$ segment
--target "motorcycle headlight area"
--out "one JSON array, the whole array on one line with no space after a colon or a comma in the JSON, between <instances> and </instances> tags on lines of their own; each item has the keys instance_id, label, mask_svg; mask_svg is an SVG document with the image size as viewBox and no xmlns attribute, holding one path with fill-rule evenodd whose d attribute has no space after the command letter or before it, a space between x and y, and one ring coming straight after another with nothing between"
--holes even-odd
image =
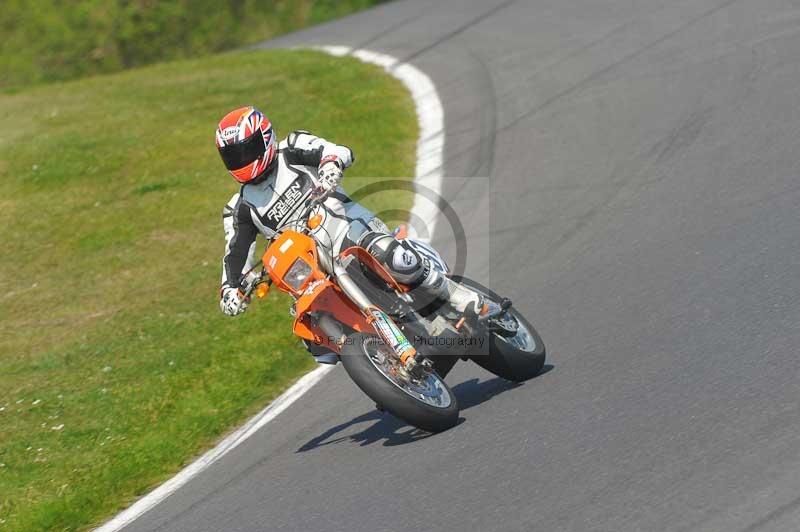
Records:
<instances>
[{"instance_id":1,"label":"motorcycle headlight area","mask_svg":"<svg viewBox=\"0 0 800 532\"><path fill-rule=\"evenodd\" d=\"M304 285L312 272L312 268L307 262L300 258L297 258L284 276L284 281L292 288L297 291Z\"/></svg>"}]
</instances>

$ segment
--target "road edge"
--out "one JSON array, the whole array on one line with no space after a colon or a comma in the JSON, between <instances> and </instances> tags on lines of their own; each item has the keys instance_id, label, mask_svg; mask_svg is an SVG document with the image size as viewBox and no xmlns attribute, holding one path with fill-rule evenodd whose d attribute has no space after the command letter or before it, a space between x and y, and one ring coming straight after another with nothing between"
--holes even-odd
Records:
<instances>
[{"instance_id":1,"label":"road edge","mask_svg":"<svg viewBox=\"0 0 800 532\"><path fill-rule=\"evenodd\" d=\"M441 194L444 145L444 110L434 83L425 73L409 63L403 63L393 56L364 49L354 50L347 46L326 45L311 48L339 57L350 55L364 62L380 66L388 73L403 83L412 96L419 125L419 137L417 143L417 159L414 182L440 195ZM262 410L212 448L168 480L96 529L95 532L117 532L145 514L225 455L231 451L271 421L308 391L336 366L322 365L301 378ZM416 194L411 210L413 215L427 224L429 235L433 236L438 212L435 204Z\"/></svg>"},{"instance_id":2,"label":"road edge","mask_svg":"<svg viewBox=\"0 0 800 532\"><path fill-rule=\"evenodd\" d=\"M419 126L419 137L417 143L417 158L414 181L415 185L425 187L428 197L440 197L442 189L444 143L445 145L444 110L436 86L427 74L409 63L404 63L390 55L363 49L355 49L345 46L324 45L311 48L336 56L352 56L364 62L380 66L388 73L403 83L410 93L414 102ZM425 223L430 237L422 240L430 240L434 234L439 212L437 203L426 198L424 194L416 194L410 211L415 218Z\"/></svg>"}]
</instances>

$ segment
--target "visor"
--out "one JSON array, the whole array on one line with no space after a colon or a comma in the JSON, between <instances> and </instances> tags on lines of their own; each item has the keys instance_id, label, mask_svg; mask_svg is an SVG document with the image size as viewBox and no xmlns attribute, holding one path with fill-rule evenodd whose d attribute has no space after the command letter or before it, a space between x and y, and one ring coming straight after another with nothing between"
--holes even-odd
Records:
<instances>
[{"instance_id":1,"label":"visor","mask_svg":"<svg viewBox=\"0 0 800 532\"><path fill-rule=\"evenodd\" d=\"M237 170L251 164L264 155L267 150L262 131L258 128L251 136L243 141L225 146L218 149L226 168L230 171Z\"/></svg>"}]
</instances>

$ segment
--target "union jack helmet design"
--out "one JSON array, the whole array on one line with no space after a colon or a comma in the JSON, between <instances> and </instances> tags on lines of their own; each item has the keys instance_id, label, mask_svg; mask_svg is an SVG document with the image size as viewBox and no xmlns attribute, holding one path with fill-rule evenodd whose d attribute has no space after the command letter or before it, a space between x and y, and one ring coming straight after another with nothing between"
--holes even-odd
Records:
<instances>
[{"instance_id":1,"label":"union jack helmet design","mask_svg":"<svg viewBox=\"0 0 800 532\"><path fill-rule=\"evenodd\" d=\"M238 182L243 184L260 182L267 177L273 168L273 164L276 160L277 149L274 132L270 121L266 116L253 106L238 108L230 112L222 118L216 131L216 146L228 171Z\"/></svg>"}]
</instances>

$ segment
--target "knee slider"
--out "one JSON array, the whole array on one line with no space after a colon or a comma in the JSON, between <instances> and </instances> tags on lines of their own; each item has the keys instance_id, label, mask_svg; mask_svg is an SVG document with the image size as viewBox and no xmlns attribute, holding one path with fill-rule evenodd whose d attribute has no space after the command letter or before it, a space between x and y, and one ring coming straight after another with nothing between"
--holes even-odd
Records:
<instances>
[{"instance_id":1,"label":"knee slider","mask_svg":"<svg viewBox=\"0 0 800 532\"><path fill-rule=\"evenodd\" d=\"M358 245L366 249L371 254L380 261L383 262L389 247L394 238L384 233L372 231L368 231L361 236L358 241Z\"/></svg>"},{"instance_id":2,"label":"knee slider","mask_svg":"<svg viewBox=\"0 0 800 532\"><path fill-rule=\"evenodd\" d=\"M430 266L427 260L421 256L414 248L404 241L398 241L393 238L385 253L383 261L397 281L410 287L415 288L423 283L430 270Z\"/></svg>"}]
</instances>

